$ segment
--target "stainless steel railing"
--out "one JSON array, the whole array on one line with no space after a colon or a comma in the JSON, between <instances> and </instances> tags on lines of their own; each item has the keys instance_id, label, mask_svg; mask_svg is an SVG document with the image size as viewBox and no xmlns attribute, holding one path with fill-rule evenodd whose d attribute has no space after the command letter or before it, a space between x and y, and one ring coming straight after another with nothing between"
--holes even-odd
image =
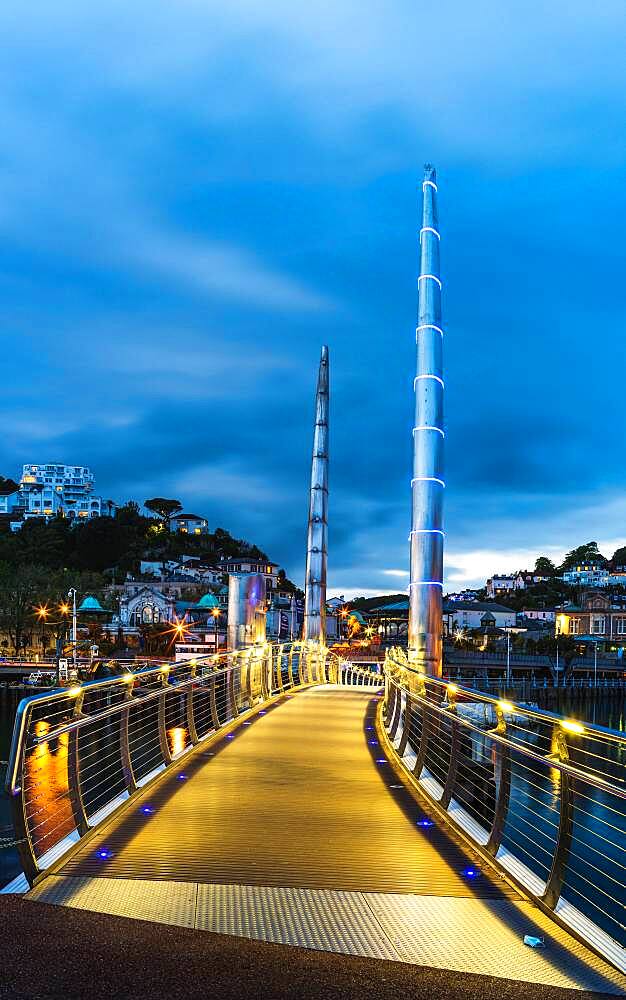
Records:
<instances>
[{"instance_id":1,"label":"stainless steel railing","mask_svg":"<svg viewBox=\"0 0 626 1000\"><path fill-rule=\"evenodd\" d=\"M23 700L18 707L5 786L11 799L16 839L25 876L31 885L81 838L167 768L180 765L180 760L195 746L241 715L283 692L312 684L330 683L381 686L382 678L345 662L318 643L297 642L292 644L255 646L242 651L197 658L174 664L163 664L82 685L38 694Z\"/></svg>"},{"instance_id":2,"label":"stainless steel railing","mask_svg":"<svg viewBox=\"0 0 626 1000\"><path fill-rule=\"evenodd\" d=\"M403 649L391 649L384 664L385 692L381 714L392 754L435 806L435 811L510 875L532 898L624 972L626 967L626 734L491 697L423 674L411 666Z\"/></svg>"}]
</instances>

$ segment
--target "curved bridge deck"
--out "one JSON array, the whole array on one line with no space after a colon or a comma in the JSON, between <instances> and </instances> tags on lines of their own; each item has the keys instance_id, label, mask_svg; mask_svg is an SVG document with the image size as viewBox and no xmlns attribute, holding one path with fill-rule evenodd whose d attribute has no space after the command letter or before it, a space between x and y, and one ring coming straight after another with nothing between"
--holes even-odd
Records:
<instances>
[{"instance_id":1,"label":"curved bridge deck","mask_svg":"<svg viewBox=\"0 0 626 1000\"><path fill-rule=\"evenodd\" d=\"M184 758L180 768L130 802L38 887L28 898L284 943L573 988L622 993L617 974L515 892L506 882L479 869L477 862L434 825L420 826L427 818L383 757L373 726L377 699L370 690L324 686L285 696L216 741ZM546 937L546 948L536 952L522 945L524 933Z\"/></svg>"}]
</instances>

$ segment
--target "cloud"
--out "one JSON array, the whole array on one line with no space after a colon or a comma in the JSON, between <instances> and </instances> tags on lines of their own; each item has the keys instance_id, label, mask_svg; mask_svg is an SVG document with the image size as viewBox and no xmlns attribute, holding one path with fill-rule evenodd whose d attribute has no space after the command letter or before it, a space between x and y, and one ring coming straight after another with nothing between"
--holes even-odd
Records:
<instances>
[{"instance_id":1,"label":"cloud","mask_svg":"<svg viewBox=\"0 0 626 1000\"><path fill-rule=\"evenodd\" d=\"M92 465L101 491L120 499L179 491L212 520L258 542L302 579L314 381L320 342L330 343L332 367L330 580L350 591L383 592L407 562L418 200L415 188L422 161L434 157L439 166L445 322L448 578L455 586L594 537L621 538L626 520L624 505L622 332L626 318L626 287L622 279L624 195L622 1L610 0L592 14L581 0L569 4L567 18L538 2L468 5L446 0L425 19L411 3L345 0L308 7L277 0L261 5L250 0L111 3L105 6L36 0L29 18L10 0L0 7L5 56L0 72L0 196L2 331L6 340L0 473L49 455Z\"/></svg>"},{"instance_id":2,"label":"cloud","mask_svg":"<svg viewBox=\"0 0 626 1000\"><path fill-rule=\"evenodd\" d=\"M208 240L192 239L171 235L146 233L126 247L125 256L171 281L188 286L200 292L234 301L246 308L258 307L271 309L316 311L331 308L331 303L292 279L273 271L246 250Z\"/></svg>"}]
</instances>

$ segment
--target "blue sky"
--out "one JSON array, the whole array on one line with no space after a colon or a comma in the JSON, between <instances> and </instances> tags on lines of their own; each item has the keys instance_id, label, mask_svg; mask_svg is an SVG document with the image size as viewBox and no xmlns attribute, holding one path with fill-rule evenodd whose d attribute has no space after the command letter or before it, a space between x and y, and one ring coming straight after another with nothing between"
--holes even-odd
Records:
<instances>
[{"instance_id":1,"label":"blue sky","mask_svg":"<svg viewBox=\"0 0 626 1000\"><path fill-rule=\"evenodd\" d=\"M332 591L346 594L404 589L406 585L419 188L423 162L438 165L446 335L447 579L452 588L475 583L492 570L514 569L593 537L609 552L626 541L625 393L626 64L623 54L626 14L623 2L513 3L322 2L314 4L198 0L31 4L6 2L0 7L0 285L4 365L0 473L15 476L22 462L55 460L90 464L105 498L175 495L189 508L265 547L297 579L302 579L314 381L321 343L331 345L332 449L329 579Z\"/></svg>"}]
</instances>

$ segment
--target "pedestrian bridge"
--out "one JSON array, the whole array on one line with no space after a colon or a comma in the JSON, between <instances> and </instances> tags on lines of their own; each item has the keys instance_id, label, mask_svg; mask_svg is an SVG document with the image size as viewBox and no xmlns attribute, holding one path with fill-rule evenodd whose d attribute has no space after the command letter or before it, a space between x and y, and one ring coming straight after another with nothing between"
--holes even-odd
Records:
<instances>
[{"instance_id":1,"label":"pedestrian bridge","mask_svg":"<svg viewBox=\"0 0 626 1000\"><path fill-rule=\"evenodd\" d=\"M619 734L466 691L416 672L400 650L390 652L381 675L350 665L316 643L268 646L145 670L25 699L19 707L7 780L25 875L7 889L26 892L29 899L310 948L537 983L622 994L625 968L625 739ZM524 937L543 938L543 948L524 945Z\"/></svg>"}]
</instances>

